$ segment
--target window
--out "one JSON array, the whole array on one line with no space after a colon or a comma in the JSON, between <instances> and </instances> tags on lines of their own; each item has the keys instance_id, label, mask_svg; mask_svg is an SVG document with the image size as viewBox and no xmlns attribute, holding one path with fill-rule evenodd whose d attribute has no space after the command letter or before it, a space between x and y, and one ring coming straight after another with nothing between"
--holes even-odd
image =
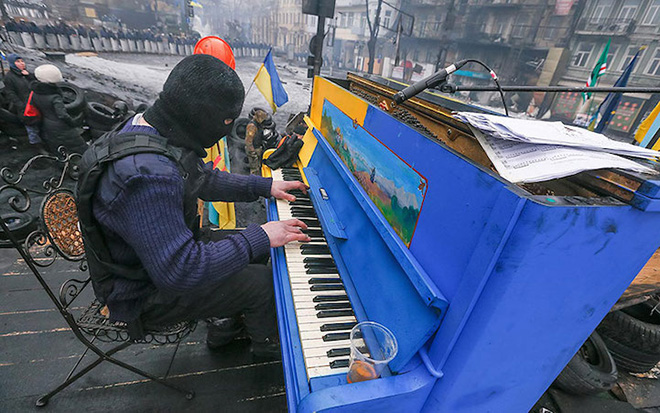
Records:
<instances>
[{"instance_id":1,"label":"window","mask_svg":"<svg viewBox=\"0 0 660 413\"><path fill-rule=\"evenodd\" d=\"M419 33L420 37L423 37L425 34L427 25L427 21L421 21L419 27Z\"/></svg>"},{"instance_id":2,"label":"window","mask_svg":"<svg viewBox=\"0 0 660 413\"><path fill-rule=\"evenodd\" d=\"M660 76L660 48L656 48L654 52L647 68L646 73L647 74L655 76Z\"/></svg>"},{"instance_id":3,"label":"window","mask_svg":"<svg viewBox=\"0 0 660 413\"><path fill-rule=\"evenodd\" d=\"M618 16L621 19L626 20L630 20L634 19L638 9L641 0L626 0L623 4Z\"/></svg>"},{"instance_id":4,"label":"window","mask_svg":"<svg viewBox=\"0 0 660 413\"><path fill-rule=\"evenodd\" d=\"M619 46L617 45L613 45L611 44L609 49L608 52L606 59L608 70L614 67L613 64L616 55L618 51Z\"/></svg>"},{"instance_id":5,"label":"window","mask_svg":"<svg viewBox=\"0 0 660 413\"><path fill-rule=\"evenodd\" d=\"M428 52L427 50L426 63L433 63L434 61L435 55L434 51L430 50Z\"/></svg>"},{"instance_id":6,"label":"window","mask_svg":"<svg viewBox=\"0 0 660 413\"><path fill-rule=\"evenodd\" d=\"M580 43L574 57L572 64L575 66L582 67L586 66L587 63L593 50L593 44L589 43Z\"/></svg>"},{"instance_id":7,"label":"window","mask_svg":"<svg viewBox=\"0 0 660 413\"><path fill-rule=\"evenodd\" d=\"M551 16L548 20L544 31L543 38L545 40L553 40L557 38L559 31L558 29L561 27L562 16Z\"/></svg>"},{"instance_id":8,"label":"window","mask_svg":"<svg viewBox=\"0 0 660 413\"><path fill-rule=\"evenodd\" d=\"M348 13L347 14L347 26L351 28L353 27L354 21L354 13L350 12Z\"/></svg>"},{"instance_id":9,"label":"window","mask_svg":"<svg viewBox=\"0 0 660 413\"><path fill-rule=\"evenodd\" d=\"M441 21L435 21L433 25L433 31L437 33L440 29Z\"/></svg>"},{"instance_id":10,"label":"window","mask_svg":"<svg viewBox=\"0 0 660 413\"><path fill-rule=\"evenodd\" d=\"M383 21L383 25L388 28L390 27L390 23L392 12L392 10L386 10L385 13Z\"/></svg>"},{"instance_id":11,"label":"window","mask_svg":"<svg viewBox=\"0 0 660 413\"><path fill-rule=\"evenodd\" d=\"M613 0L599 0L592 14L592 21L602 21L610 17L612 11L613 5Z\"/></svg>"},{"instance_id":12,"label":"window","mask_svg":"<svg viewBox=\"0 0 660 413\"><path fill-rule=\"evenodd\" d=\"M660 24L660 0L652 0L644 17L642 21L642 25L656 25Z\"/></svg>"},{"instance_id":13,"label":"window","mask_svg":"<svg viewBox=\"0 0 660 413\"><path fill-rule=\"evenodd\" d=\"M622 71L626 68L632 59L639 49L639 47L637 46L629 46L627 49L626 54L624 58L621 63L620 67L618 69Z\"/></svg>"}]
</instances>

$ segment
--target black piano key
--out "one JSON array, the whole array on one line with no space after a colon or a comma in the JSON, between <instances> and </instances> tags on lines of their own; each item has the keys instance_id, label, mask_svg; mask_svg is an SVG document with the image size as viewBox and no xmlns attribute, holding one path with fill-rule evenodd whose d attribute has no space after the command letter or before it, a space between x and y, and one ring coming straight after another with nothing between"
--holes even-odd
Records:
<instances>
[{"instance_id":1,"label":"black piano key","mask_svg":"<svg viewBox=\"0 0 660 413\"><path fill-rule=\"evenodd\" d=\"M333 341L347 340L350 338L350 334L351 333L348 332L344 333L329 333L324 335L322 339L326 342Z\"/></svg>"},{"instance_id":2,"label":"black piano key","mask_svg":"<svg viewBox=\"0 0 660 413\"><path fill-rule=\"evenodd\" d=\"M338 274L338 271L336 267L335 268L327 267L307 267L305 272L308 274L321 275Z\"/></svg>"},{"instance_id":3,"label":"black piano key","mask_svg":"<svg viewBox=\"0 0 660 413\"><path fill-rule=\"evenodd\" d=\"M327 245L319 244L303 244L305 245L301 245L301 249L328 249L328 247Z\"/></svg>"},{"instance_id":4,"label":"black piano key","mask_svg":"<svg viewBox=\"0 0 660 413\"><path fill-rule=\"evenodd\" d=\"M312 212L302 211L291 211L292 216L296 218L301 219L316 218L316 214Z\"/></svg>"},{"instance_id":5,"label":"black piano key","mask_svg":"<svg viewBox=\"0 0 660 413\"><path fill-rule=\"evenodd\" d=\"M301 249L301 254L304 255L328 255L330 254L330 250L326 248L327 249ZM306 244L302 244L301 247L305 245Z\"/></svg>"},{"instance_id":6,"label":"black piano key","mask_svg":"<svg viewBox=\"0 0 660 413\"><path fill-rule=\"evenodd\" d=\"M349 360L347 359L341 359L339 360L334 360L330 362L330 367L333 368L345 368L349 367Z\"/></svg>"},{"instance_id":7,"label":"black piano key","mask_svg":"<svg viewBox=\"0 0 660 413\"><path fill-rule=\"evenodd\" d=\"M316 277L308 280L309 285L310 284L342 284L342 283L341 279L337 278L324 278Z\"/></svg>"},{"instance_id":8,"label":"black piano key","mask_svg":"<svg viewBox=\"0 0 660 413\"><path fill-rule=\"evenodd\" d=\"M310 236L311 237L322 237L324 236L322 230L318 229L303 229L302 232Z\"/></svg>"},{"instance_id":9,"label":"black piano key","mask_svg":"<svg viewBox=\"0 0 660 413\"><path fill-rule=\"evenodd\" d=\"M329 264L304 263L304 267L307 274L337 274L337 267L333 265ZM323 271L327 272L315 272L309 270ZM328 272L333 271L335 272Z\"/></svg>"},{"instance_id":10,"label":"black piano key","mask_svg":"<svg viewBox=\"0 0 660 413\"><path fill-rule=\"evenodd\" d=\"M290 202L289 205L294 206L298 205L301 206L312 206L311 201L308 199L301 199L297 198L296 201Z\"/></svg>"},{"instance_id":11,"label":"black piano key","mask_svg":"<svg viewBox=\"0 0 660 413\"><path fill-rule=\"evenodd\" d=\"M318 295L313 298L313 302L330 302L345 301L349 301L348 296L346 295Z\"/></svg>"},{"instance_id":12,"label":"black piano key","mask_svg":"<svg viewBox=\"0 0 660 413\"><path fill-rule=\"evenodd\" d=\"M299 220L306 224L309 227L320 227L320 223L318 219L312 218L299 218Z\"/></svg>"},{"instance_id":13,"label":"black piano key","mask_svg":"<svg viewBox=\"0 0 660 413\"><path fill-rule=\"evenodd\" d=\"M349 356L350 354L350 348L338 348L336 349L332 349L327 351L327 353L326 353L329 358L343 356Z\"/></svg>"},{"instance_id":14,"label":"black piano key","mask_svg":"<svg viewBox=\"0 0 660 413\"><path fill-rule=\"evenodd\" d=\"M334 302L330 303L324 303L316 304L314 308L314 309L318 311L323 310L344 309L352 309L350 302Z\"/></svg>"},{"instance_id":15,"label":"black piano key","mask_svg":"<svg viewBox=\"0 0 660 413\"><path fill-rule=\"evenodd\" d=\"M316 318L323 318L344 317L349 317L354 315L353 311L351 310L323 310L318 312L317 312L316 316L318 317Z\"/></svg>"},{"instance_id":16,"label":"black piano key","mask_svg":"<svg viewBox=\"0 0 660 413\"><path fill-rule=\"evenodd\" d=\"M299 206L295 205L290 205L290 209L292 213L299 212L310 212L315 214L316 216L316 212L314 208L310 206L310 207Z\"/></svg>"},{"instance_id":17,"label":"black piano key","mask_svg":"<svg viewBox=\"0 0 660 413\"><path fill-rule=\"evenodd\" d=\"M303 259L303 263L313 263L329 265L334 265L335 263L333 258L327 257L317 257L309 256L311 257L306 257Z\"/></svg>"},{"instance_id":18,"label":"black piano key","mask_svg":"<svg viewBox=\"0 0 660 413\"><path fill-rule=\"evenodd\" d=\"M320 331L324 332L329 331L344 331L348 330L349 331L358 323L354 322L347 322L343 323L332 323L324 324L320 327Z\"/></svg>"},{"instance_id":19,"label":"black piano key","mask_svg":"<svg viewBox=\"0 0 660 413\"><path fill-rule=\"evenodd\" d=\"M315 284L310 287L310 291L340 291L344 290L344 286L341 284Z\"/></svg>"}]
</instances>

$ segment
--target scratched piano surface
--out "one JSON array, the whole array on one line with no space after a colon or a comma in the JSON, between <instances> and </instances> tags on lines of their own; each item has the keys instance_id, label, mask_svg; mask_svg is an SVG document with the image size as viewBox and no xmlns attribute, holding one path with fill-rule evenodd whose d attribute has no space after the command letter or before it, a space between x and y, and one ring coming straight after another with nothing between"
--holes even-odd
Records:
<instances>
[{"instance_id":1,"label":"scratched piano surface","mask_svg":"<svg viewBox=\"0 0 660 413\"><path fill-rule=\"evenodd\" d=\"M77 411L168 411L285 412L286 405L281 362L252 364L247 344L243 341L236 341L223 353L211 353L205 346L206 326L202 323L180 346L171 373L175 382L182 386L196 390L196 398L190 401L162 386L141 381L137 376L109 365L101 365L71 387L52 399L47 408L50 412ZM63 379L83 350L36 282L35 278L12 249L0 249L0 412L33 411L36 399ZM139 345L124 350L119 358L158 375L165 374L174 347ZM67 263L57 263L47 270L48 278L55 286L71 277L74 267ZM81 303L89 303L88 299L82 297Z\"/></svg>"}]
</instances>

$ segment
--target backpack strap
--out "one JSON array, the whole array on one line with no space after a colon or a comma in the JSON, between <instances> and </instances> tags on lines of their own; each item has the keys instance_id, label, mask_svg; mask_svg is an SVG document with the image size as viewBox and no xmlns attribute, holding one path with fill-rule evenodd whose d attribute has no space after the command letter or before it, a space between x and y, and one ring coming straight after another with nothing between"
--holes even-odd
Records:
<instances>
[{"instance_id":1,"label":"backpack strap","mask_svg":"<svg viewBox=\"0 0 660 413\"><path fill-rule=\"evenodd\" d=\"M93 215L93 199L98 182L109 164L124 157L144 153L152 153L164 155L180 164L183 153L181 149L168 145L166 139L160 136L141 133L126 133L110 132L95 142L91 148L83 156L80 166L81 172L77 187L77 196L78 212L84 241L86 245L90 273L95 284L101 283L114 275L133 280L142 280L149 279L146 270L141 266L131 267L114 263L101 231Z\"/></svg>"}]
</instances>

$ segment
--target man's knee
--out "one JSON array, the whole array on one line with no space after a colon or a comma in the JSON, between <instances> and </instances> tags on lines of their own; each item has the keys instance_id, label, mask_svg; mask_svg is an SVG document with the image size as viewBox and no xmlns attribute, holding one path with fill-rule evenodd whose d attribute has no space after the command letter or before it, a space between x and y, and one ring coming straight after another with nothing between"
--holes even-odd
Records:
<instances>
[{"instance_id":1,"label":"man's knee","mask_svg":"<svg viewBox=\"0 0 660 413\"><path fill-rule=\"evenodd\" d=\"M250 264L244 271L246 274L245 281L250 283L252 288L266 297L271 297L273 294L273 285L272 272L270 266L258 264Z\"/></svg>"}]
</instances>

